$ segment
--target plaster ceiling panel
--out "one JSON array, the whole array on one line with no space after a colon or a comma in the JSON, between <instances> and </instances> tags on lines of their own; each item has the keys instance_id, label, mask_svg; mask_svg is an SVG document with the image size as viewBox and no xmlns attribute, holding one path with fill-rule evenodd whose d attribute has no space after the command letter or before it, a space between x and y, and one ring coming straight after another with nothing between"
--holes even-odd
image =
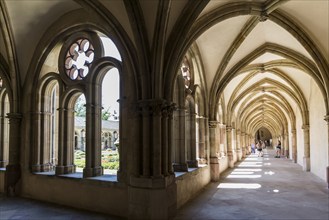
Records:
<instances>
[{"instance_id":1,"label":"plaster ceiling panel","mask_svg":"<svg viewBox=\"0 0 329 220\"><path fill-rule=\"evenodd\" d=\"M246 77L247 73L242 73L244 74L241 74L233 78L226 86L224 90L224 95L225 105L226 107L232 95L232 93L236 88L237 86L241 81L242 80Z\"/></svg>"},{"instance_id":2,"label":"plaster ceiling panel","mask_svg":"<svg viewBox=\"0 0 329 220\"><path fill-rule=\"evenodd\" d=\"M170 34L171 33L176 21L177 21L183 10L186 5L187 5L188 1L189 0L180 0L178 1L172 1L170 10L170 14L167 28L166 39L167 41L167 39Z\"/></svg>"},{"instance_id":3,"label":"plaster ceiling panel","mask_svg":"<svg viewBox=\"0 0 329 220\"><path fill-rule=\"evenodd\" d=\"M4 45L6 45L5 42L4 37L2 33L2 31L0 31L0 53L3 58L8 62L8 58L6 46Z\"/></svg>"},{"instance_id":4,"label":"plaster ceiling panel","mask_svg":"<svg viewBox=\"0 0 329 220\"><path fill-rule=\"evenodd\" d=\"M259 73L255 75L251 79L247 81L248 82L241 87L240 87L239 91L237 94L237 95L242 94L240 93L244 91L248 88L252 86L256 83L265 78L268 78L277 81L290 88L291 89L292 87L288 84L286 80L280 77L273 73L269 72L265 72L263 73ZM265 86L269 86L272 87L272 85L267 83Z\"/></svg>"},{"instance_id":5,"label":"plaster ceiling panel","mask_svg":"<svg viewBox=\"0 0 329 220\"><path fill-rule=\"evenodd\" d=\"M278 68L281 69L283 71L292 79L302 92L307 101L308 104L309 102L309 101L311 97L311 86L312 82L310 81L314 81L309 75L302 71L298 69L287 67L282 67Z\"/></svg>"},{"instance_id":6,"label":"plaster ceiling panel","mask_svg":"<svg viewBox=\"0 0 329 220\"><path fill-rule=\"evenodd\" d=\"M294 99L286 93L282 91L280 91L280 93L289 104L294 112L295 116L297 116L297 111L300 112L300 110L297 103L296 103Z\"/></svg>"},{"instance_id":7,"label":"plaster ceiling panel","mask_svg":"<svg viewBox=\"0 0 329 220\"><path fill-rule=\"evenodd\" d=\"M153 42L153 37L156 19L158 6L159 2L158 0L140 0L140 4L143 12L145 24L146 26L147 34L150 45L151 46Z\"/></svg>"},{"instance_id":8,"label":"plaster ceiling panel","mask_svg":"<svg viewBox=\"0 0 329 220\"><path fill-rule=\"evenodd\" d=\"M250 63L251 64L256 64L265 63L275 60L285 59L285 58L278 55L266 52L266 53L257 58Z\"/></svg>"},{"instance_id":9,"label":"plaster ceiling panel","mask_svg":"<svg viewBox=\"0 0 329 220\"><path fill-rule=\"evenodd\" d=\"M211 11L224 5L228 3L239 2L241 2L241 0L211 0L204 9L199 16L200 17L205 14ZM265 0L247 0L243 2L254 2L263 3L267 1Z\"/></svg>"},{"instance_id":10,"label":"plaster ceiling panel","mask_svg":"<svg viewBox=\"0 0 329 220\"><path fill-rule=\"evenodd\" d=\"M132 29L130 23L129 19L124 3L124 1L115 1L103 0L99 0L107 9L109 11L113 14L120 23L121 25L125 30L128 35L133 42L134 42L134 37Z\"/></svg>"},{"instance_id":11,"label":"plaster ceiling panel","mask_svg":"<svg viewBox=\"0 0 329 220\"><path fill-rule=\"evenodd\" d=\"M311 57L301 44L288 32L284 29L271 21L267 20L267 21L259 23L255 28L248 36L245 40L237 50L235 54L232 58L227 67L225 71L226 72L231 68L238 62L246 56L254 51L258 47L265 43L265 42L269 42L277 44L298 52L302 54L310 59L312 59ZM259 60L263 59L267 61L275 60L282 57L269 53L263 55ZM256 63L253 60L252 63Z\"/></svg>"},{"instance_id":12,"label":"plaster ceiling panel","mask_svg":"<svg viewBox=\"0 0 329 220\"><path fill-rule=\"evenodd\" d=\"M325 55L324 57L329 60L329 0L305 1L289 1L281 6L280 9L287 13L294 21L306 31L319 47Z\"/></svg>"},{"instance_id":13,"label":"plaster ceiling panel","mask_svg":"<svg viewBox=\"0 0 329 220\"><path fill-rule=\"evenodd\" d=\"M211 88L213 80L222 59L225 54L233 41L240 31L243 26L246 22L250 16L240 16L234 18L225 20L219 24L215 25L202 34L196 41L197 42L204 66L205 73L206 77L206 82L209 90Z\"/></svg>"},{"instance_id":14,"label":"plaster ceiling panel","mask_svg":"<svg viewBox=\"0 0 329 220\"><path fill-rule=\"evenodd\" d=\"M19 0L11 1L7 0L6 3L14 37L18 59L20 61L19 65L22 82L24 81L26 72L30 62L36 46L44 33L51 24L57 19L69 11L74 10L80 8L78 4L73 1L65 0L54 0L50 1L32 0Z\"/></svg>"}]
</instances>

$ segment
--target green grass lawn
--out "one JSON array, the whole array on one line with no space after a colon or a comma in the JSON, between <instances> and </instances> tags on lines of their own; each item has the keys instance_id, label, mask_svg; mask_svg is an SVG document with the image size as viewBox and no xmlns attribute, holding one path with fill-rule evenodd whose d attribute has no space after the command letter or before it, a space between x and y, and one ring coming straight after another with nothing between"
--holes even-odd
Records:
<instances>
[{"instance_id":1,"label":"green grass lawn","mask_svg":"<svg viewBox=\"0 0 329 220\"><path fill-rule=\"evenodd\" d=\"M102 153L102 164L101 164L105 171L106 170L112 170L117 171L119 168L119 156L117 151L107 150L103 150ZM85 167L85 152L80 150L75 150L74 155L74 164L76 165L77 169L81 169Z\"/></svg>"}]
</instances>

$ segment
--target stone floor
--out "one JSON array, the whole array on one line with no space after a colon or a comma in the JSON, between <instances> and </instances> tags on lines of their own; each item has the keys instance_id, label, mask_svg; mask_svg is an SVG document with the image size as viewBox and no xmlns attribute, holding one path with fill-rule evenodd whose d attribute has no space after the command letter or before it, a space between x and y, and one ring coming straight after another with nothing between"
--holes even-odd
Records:
<instances>
[{"instance_id":1,"label":"stone floor","mask_svg":"<svg viewBox=\"0 0 329 220\"><path fill-rule=\"evenodd\" d=\"M325 182L309 172L303 172L301 167L288 159L282 158L274 158L274 150L266 150L263 158L256 155L251 155L233 169L229 170L222 174L220 183L212 183L203 189L201 193L179 210L174 220L192 219L203 220L236 219L316 219L329 219L329 191ZM112 220L120 218L74 209L63 206L40 202L33 200L15 197L11 198L0 196L0 219L16 219L31 220L56 219L99 220L103 220L107 219Z\"/></svg>"},{"instance_id":2,"label":"stone floor","mask_svg":"<svg viewBox=\"0 0 329 220\"><path fill-rule=\"evenodd\" d=\"M227 170L221 177L220 183L211 183L195 198L186 204L179 210L175 220L192 219L212 220L223 219L308 219L318 219L329 220L329 191L325 182L309 172L302 171L302 167L285 158L274 158L275 150L265 150L264 158L256 155L251 155L242 162L236 165L234 169Z\"/></svg>"}]
</instances>

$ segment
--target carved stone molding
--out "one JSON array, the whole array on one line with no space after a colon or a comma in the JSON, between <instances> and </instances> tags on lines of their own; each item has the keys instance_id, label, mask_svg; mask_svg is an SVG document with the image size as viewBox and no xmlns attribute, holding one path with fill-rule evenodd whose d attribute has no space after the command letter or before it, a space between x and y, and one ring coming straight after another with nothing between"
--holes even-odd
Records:
<instances>
[{"instance_id":1,"label":"carved stone molding","mask_svg":"<svg viewBox=\"0 0 329 220\"><path fill-rule=\"evenodd\" d=\"M209 121L208 124L209 124L209 128L217 128L218 124L218 122L216 121Z\"/></svg>"},{"instance_id":2,"label":"carved stone molding","mask_svg":"<svg viewBox=\"0 0 329 220\"><path fill-rule=\"evenodd\" d=\"M329 115L325 115L327 116L324 116L324 120L329 124Z\"/></svg>"},{"instance_id":3,"label":"carved stone molding","mask_svg":"<svg viewBox=\"0 0 329 220\"><path fill-rule=\"evenodd\" d=\"M226 129L227 132L231 132L233 128L231 127L233 126L227 126Z\"/></svg>"},{"instance_id":4,"label":"carved stone molding","mask_svg":"<svg viewBox=\"0 0 329 220\"><path fill-rule=\"evenodd\" d=\"M18 113L8 113L7 116L8 120L9 118L9 123L13 124L14 123L20 123L22 119L22 114Z\"/></svg>"},{"instance_id":5,"label":"carved stone molding","mask_svg":"<svg viewBox=\"0 0 329 220\"><path fill-rule=\"evenodd\" d=\"M304 131L308 131L310 128L311 127L307 124L303 125L302 124L302 128Z\"/></svg>"},{"instance_id":6,"label":"carved stone molding","mask_svg":"<svg viewBox=\"0 0 329 220\"><path fill-rule=\"evenodd\" d=\"M258 19L260 22L265 22L269 17L269 16L266 11L265 11L261 12L261 13Z\"/></svg>"}]
</instances>

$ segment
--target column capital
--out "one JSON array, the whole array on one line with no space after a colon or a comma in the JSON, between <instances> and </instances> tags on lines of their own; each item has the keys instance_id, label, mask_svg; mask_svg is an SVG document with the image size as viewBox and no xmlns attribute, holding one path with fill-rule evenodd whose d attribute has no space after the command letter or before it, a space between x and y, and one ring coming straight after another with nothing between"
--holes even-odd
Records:
<instances>
[{"instance_id":1,"label":"column capital","mask_svg":"<svg viewBox=\"0 0 329 220\"><path fill-rule=\"evenodd\" d=\"M18 113L8 113L6 117L9 119L9 123L20 123L20 122L22 119L22 114Z\"/></svg>"},{"instance_id":2,"label":"column capital","mask_svg":"<svg viewBox=\"0 0 329 220\"><path fill-rule=\"evenodd\" d=\"M303 126L302 124L302 128L304 131L308 131L310 127L308 124L304 124Z\"/></svg>"},{"instance_id":3,"label":"column capital","mask_svg":"<svg viewBox=\"0 0 329 220\"><path fill-rule=\"evenodd\" d=\"M161 115L163 108L166 107L167 101L163 99L148 99L144 100L141 100L137 102L137 106L140 113L144 116L157 115Z\"/></svg>"},{"instance_id":4,"label":"column capital","mask_svg":"<svg viewBox=\"0 0 329 220\"><path fill-rule=\"evenodd\" d=\"M231 132L233 128L232 126L226 126L226 130L227 132Z\"/></svg>"},{"instance_id":5,"label":"column capital","mask_svg":"<svg viewBox=\"0 0 329 220\"><path fill-rule=\"evenodd\" d=\"M209 124L209 128L217 128L218 124L218 122L216 121L209 121L208 124Z\"/></svg>"},{"instance_id":6,"label":"column capital","mask_svg":"<svg viewBox=\"0 0 329 220\"><path fill-rule=\"evenodd\" d=\"M327 116L324 116L324 120L329 124L329 115L325 115Z\"/></svg>"}]
</instances>

